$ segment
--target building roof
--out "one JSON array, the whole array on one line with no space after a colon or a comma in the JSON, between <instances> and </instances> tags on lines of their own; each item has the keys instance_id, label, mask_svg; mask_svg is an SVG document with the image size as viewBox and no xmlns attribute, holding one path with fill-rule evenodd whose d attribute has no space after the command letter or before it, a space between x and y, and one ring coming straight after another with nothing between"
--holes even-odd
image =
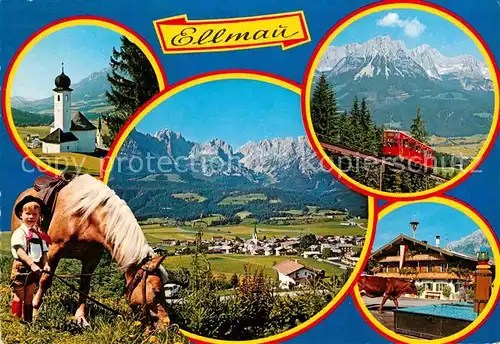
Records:
<instances>
[{"instance_id":1,"label":"building roof","mask_svg":"<svg viewBox=\"0 0 500 344\"><path fill-rule=\"evenodd\" d=\"M80 112L76 112L72 117L70 130L73 131L85 131L94 130L98 129Z\"/></svg>"},{"instance_id":2,"label":"building roof","mask_svg":"<svg viewBox=\"0 0 500 344\"><path fill-rule=\"evenodd\" d=\"M304 266L304 265L292 260L285 260L273 266L273 269L277 270L280 273L285 274L283 275L288 275L305 267Z\"/></svg>"},{"instance_id":3,"label":"building roof","mask_svg":"<svg viewBox=\"0 0 500 344\"><path fill-rule=\"evenodd\" d=\"M468 260L470 261L477 262L477 258L472 256L441 248L427 243L410 237L403 234L400 234L394 239L371 254L371 258L377 256L383 253L387 249L397 244L398 245L406 241L412 242L413 244L422 246L427 249L432 250L440 254L446 255L451 257L455 257Z\"/></svg>"},{"instance_id":4,"label":"building roof","mask_svg":"<svg viewBox=\"0 0 500 344\"><path fill-rule=\"evenodd\" d=\"M70 78L66 75L64 73L64 65L62 65L61 74L56 77L54 82L56 87L53 91L71 91L70 87L71 83L71 82Z\"/></svg>"},{"instance_id":5,"label":"building roof","mask_svg":"<svg viewBox=\"0 0 500 344\"><path fill-rule=\"evenodd\" d=\"M43 138L40 140L46 143L57 143L55 144L74 141L78 141L78 139L73 133L69 132L64 132L59 128L54 131Z\"/></svg>"}]
</instances>

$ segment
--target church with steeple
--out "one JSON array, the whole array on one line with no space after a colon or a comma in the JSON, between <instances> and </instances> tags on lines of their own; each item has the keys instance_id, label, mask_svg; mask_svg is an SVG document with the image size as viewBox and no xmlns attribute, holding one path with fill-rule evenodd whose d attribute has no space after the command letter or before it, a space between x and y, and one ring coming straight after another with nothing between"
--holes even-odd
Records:
<instances>
[{"instance_id":1,"label":"church with steeple","mask_svg":"<svg viewBox=\"0 0 500 344\"><path fill-rule=\"evenodd\" d=\"M72 114L71 109L71 99L72 91L70 78L64 74L64 65L63 63L61 74L55 78L55 88L53 89L54 103L54 121L51 125L49 134L41 139L42 143L42 153L49 153L73 152L84 153L93 153L96 149L96 136L100 137L100 130L97 134L97 128L79 111Z\"/></svg>"}]
</instances>

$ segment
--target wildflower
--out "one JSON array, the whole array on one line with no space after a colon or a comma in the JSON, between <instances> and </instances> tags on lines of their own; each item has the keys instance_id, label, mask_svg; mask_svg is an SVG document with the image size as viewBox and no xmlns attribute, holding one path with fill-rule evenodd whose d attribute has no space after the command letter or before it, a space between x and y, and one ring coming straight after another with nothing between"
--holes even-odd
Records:
<instances>
[{"instance_id":1,"label":"wildflower","mask_svg":"<svg viewBox=\"0 0 500 344\"><path fill-rule=\"evenodd\" d=\"M133 325L137 327L141 325L141 322L140 321L136 321L133 323L135 324Z\"/></svg>"},{"instance_id":2,"label":"wildflower","mask_svg":"<svg viewBox=\"0 0 500 344\"><path fill-rule=\"evenodd\" d=\"M151 336L149 340L150 343L153 343L157 341L157 340L156 336Z\"/></svg>"}]
</instances>

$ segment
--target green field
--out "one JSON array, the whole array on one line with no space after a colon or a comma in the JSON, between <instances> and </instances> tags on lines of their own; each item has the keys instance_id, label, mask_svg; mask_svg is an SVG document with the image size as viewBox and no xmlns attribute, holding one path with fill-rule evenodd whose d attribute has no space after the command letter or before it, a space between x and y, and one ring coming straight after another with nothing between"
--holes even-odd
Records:
<instances>
[{"instance_id":1,"label":"green field","mask_svg":"<svg viewBox=\"0 0 500 344\"><path fill-rule=\"evenodd\" d=\"M170 173L167 173L163 174L152 174L142 178L136 180L141 181L152 181L161 180L170 182L185 183L186 183L178 174Z\"/></svg>"},{"instance_id":2,"label":"green field","mask_svg":"<svg viewBox=\"0 0 500 344\"><path fill-rule=\"evenodd\" d=\"M267 196L265 194L259 193L252 193L250 194L234 196L230 196L225 198L220 202L219 201L219 205L243 205L253 201L260 200L267 200ZM279 200L270 200L275 203L279 202Z\"/></svg>"},{"instance_id":3,"label":"green field","mask_svg":"<svg viewBox=\"0 0 500 344\"><path fill-rule=\"evenodd\" d=\"M287 235L290 237L301 236L312 233L318 236L325 235L365 235L365 230L357 226L341 226L339 221L330 221L308 224L286 225L277 225L257 224L258 237L262 239L265 235L267 238L280 237ZM157 224L142 225L143 230L149 241L158 243L165 239L184 240L193 239L196 233L196 229L187 226L177 227L162 227ZM233 239L237 237L244 238L251 238L254 228L254 224L250 223L241 223L236 225L209 227L203 230L203 238L209 239L213 236L222 236L229 239ZM356 220L361 225L366 227L366 220Z\"/></svg>"},{"instance_id":4,"label":"green field","mask_svg":"<svg viewBox=\"0 0 500 344\"><path fill-rule=\"evenodd\" d=\"M12 232L0 232L0 256L9 255L11 255L10 243L11 233Z\"/></svg>"},{"instance_id":5,"label":"green field","mask_svg":"<svg viewBox=\"0 0 500 344\"><path fill-rule=\"evenodd\" d=\"M313 268L325 270L327 276L340 273L340 269L330 264L316 261L310 258L305 259L298 256L252 256L240 254L211 254L206 256L211 266L212 271L216 274L223 274L227 275L238 274L243 274L245 265L248 264L255 267L263 267L265 272L268 276L277 277L277 272L271 266L284 260L293 260L297 259L303 265ZM184 268L191 269L192 258L189 254L185 256L169 256L165 259L164 266L168 269L175 269Z\"/></svg>"},{"instance_id":6,"label":"green field","mask_svg":"<svg viewBox=\"0 0 500 344\"><path fill-rule=\"evenodd\" d=\"M40 135L40 139L47 135L50 131L50 127L48 126L39 126L35 127L31 126L26 126L28 127L16 127L16 129L18 133L21 137L24 142L28 134L33 135L31 134L36 134Z\"/></svg>"},{"instance_id":7,"label":"green field","mask_svg":"<svg viewBox=\"0 0 500 344\"><path fill-rule=\"evenodd\" d=\"M477 155L486 140L487 135L481 134L474 135L465 137L445 137L431 136L428 140L430 145L434 150L438 152L451 154L459 156L462 155L466 157L473 157Z\"/></svg>"},{"instance_id":8,"label":"green field","mask_svg":"<svg viewBox=\"0 0 500 344\"><path fill-rule=\"evenodd\" d=\"M186 193L175 193L171 195L172 197L185 200L187 202L199 203L204 201L208 198L206 198L196 193L193 193L190 192Z\"/></svg>"},{"instance_id":9,"label":"green field","mask_svg":"<svg viewBox=\"0 0 500 344\"><path fill-rule=\"evenodd\" d=\"M83 173L87 173L96 176L100 175L101 164L103 163L103 159L92 155L77 153L59 153L43 154L41 148L36 148L31 150L37 157L48 165L60 170L73 171L77 171ZM47 126L40 126L38 127L16 127L17 130L23 141L24 141L28 134L39 134L41 138L48 134L51 129Z\"/></svg>"}]
</instances>

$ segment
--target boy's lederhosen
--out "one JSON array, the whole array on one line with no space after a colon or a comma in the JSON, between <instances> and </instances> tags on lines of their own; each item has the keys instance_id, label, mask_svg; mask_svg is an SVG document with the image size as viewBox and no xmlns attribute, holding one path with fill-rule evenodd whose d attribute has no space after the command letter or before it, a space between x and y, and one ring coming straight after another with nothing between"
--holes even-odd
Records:
<instances>
[{"instance_id":1,"label":"boy's lederhosen","mask_svg":"<svg viewBox=\"0 0 500 344\"><path fill-rule=\"evenodd\" d=\"M40 279L40 275L32 271L30 267L25 264L21 259L15 259L12 266L11 277L11 287L23 287L30 284L35 283ZM26 254L29 255L31 250L31 244L36 244L40 245L43 253L43 248L42 239L33 237L29 238L27 236L26 241L27 245ZM41 262L35 263L42 269Z\"/></svg>"}]
</instances>

